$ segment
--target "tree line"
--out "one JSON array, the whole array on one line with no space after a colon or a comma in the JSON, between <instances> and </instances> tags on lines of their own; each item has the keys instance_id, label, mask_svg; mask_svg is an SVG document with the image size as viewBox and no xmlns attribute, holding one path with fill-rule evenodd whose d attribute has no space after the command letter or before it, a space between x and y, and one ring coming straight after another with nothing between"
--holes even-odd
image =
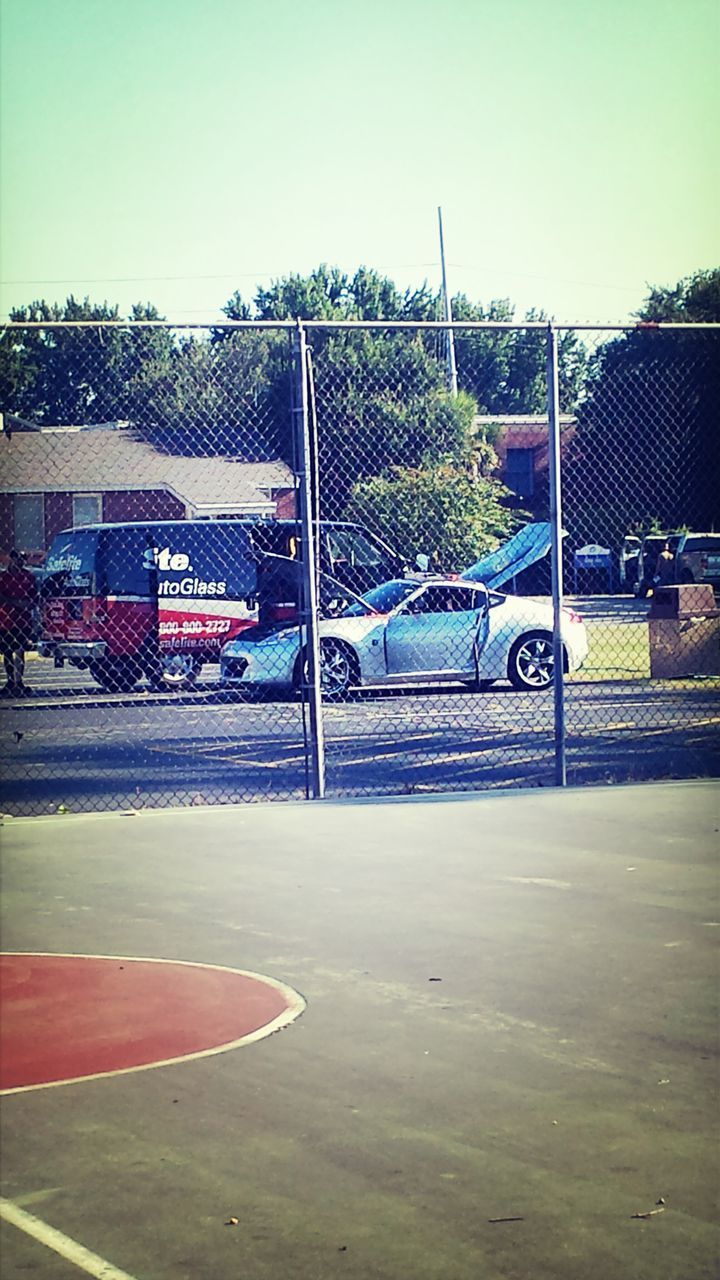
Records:
<instances>
[{"instance_id":1,"label":"tree line","mask_svg":"<svg viewBox=\"0 0 720 1280\"><path fill-rule=\"evenodd\" d=\"M359 515L391 540L399 522L414 546L432 544L437 563L449 568L486 551L511 532L518 519L511 493L498 481L492 429L478 428L478 415L535 414L547 411L544 331L521 328L455 332L459 396L448 390L443 332L426 330L311 329L309 339L318 423L320 489L323 514L331 518ZM293 372L288 333L268 329L103 327L103 322L122 320L118 306L70 298L61 306L40 300L14 310L0 337L0 409L41 424L84 424L127 419L137 436L167 453L295 462L292 422ZM578 426L566 460L568 511L576 536L616 542L632 523L655 518L664 524L710 519L712 478L717 470L717 335L669 334L634 329L590 352L576 333L564 331L558 340L561 410L576 413ZM257 291L251 303L235 292L221 310L228 320L401 320L420 323L441 318L440 295L426 286L401 292L391 279L364 267L350 275L323 265L307 276L291 275ZM637 319L720 319L720 271L707 271L668 289L653 289ZM506 299L485 306L458 294L452 301L456 321L514 321L514 309ZM96 321L89 329L21 328L25 322ZM130 321L161 320L156 307L146 302L132 307ZM529 312L525 320L544 320L542 312Z\"/></svg>"}]
</instances>

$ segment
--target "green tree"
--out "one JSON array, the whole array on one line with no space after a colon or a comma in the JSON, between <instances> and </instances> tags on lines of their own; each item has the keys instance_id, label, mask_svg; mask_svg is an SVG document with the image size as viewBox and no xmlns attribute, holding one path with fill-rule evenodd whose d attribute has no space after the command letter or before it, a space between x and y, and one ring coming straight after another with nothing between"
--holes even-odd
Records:
<instances>
[{"instance_id":1,"label":"green tree","mask_svg":"<svg viewBox=\"0 0 720 1280\"><path fill-rule=\"evenodd\" d=\"M321 506L324 516L341 516L353 485L365 477L376 476L391 466L418 467L425 458L453 457L464 459L468 434L476 410L474 401L468 395L454 400L446 388L444 372L419 335L361 332L333 334L315 361L315 399L317 411Z\"/></svg>"},{"instance_id":2,"label":"green tree","mask_svg":"<svg viewBox=\"0 0 720 1280\"><path fill-rule=\"evenodd\" d=\"M272 283L269 288L257 290L251 309L236 292L223 309L228 318L239 319L254 317L265 320L309 319L322 320L428 320L437 318L438 296L425 285L415 290L399 291L393 281L362 265L352 276L322 264L307 276L292 274Z\"/></svg>"},{"instance_id":3,"label":"green tree","mask_svg":"<svg viewBox=\"0 0 720 1280\"><path fill-rule=\"evenodd\" d=\"M460 383L466 398L455 401L448 395L444 356L445 335L437 331L377 329L345 331L309 329L318 424L321 503L325 516L341 515L353 484L393 466L418 467L424 458L452 456L463 465L470 445L473 416L478 412L541 412L545 410L545 336L543 331L460 331L455 339ZM322 264L308 276L290 275L257 292L251 309L236 292L223 309L229 318L352 320L426 321L440 318L440 295L426 286L401 292L390 279L362 266L352 276ZM566 403L576 399L584 368L582 347L572 335L561 339L562 393ZM461 295L453 301L457 320L511 320L514 312L507 301L493 302L487 311ZM279 364L274 372L286 379L287 367ZM482 459L475 441L475 466ZM283 401L277 384L275 403Z\"/></svg>"},{"instance_id":4,"label":"green tree","mask_svg":"<svg viewBox=\"0 0 720 1280\"><path fill-rule=\"evenodd\" d=\"M162 329L139 329L134 331L114 323L120 319L118 308L107 303L96 304L70 296L62 306L41 301L11 311L11 320L21 327L6 327L0 336L0 401L4 409L42 424L79 425L132 417L129 386L147 359L168 358L174 344L170 331ZM135 321L160 319L156 309L149 304L135 304L130 318ZM72 327L72 322L97 321L97 327ZM29 322L49 327L22 328ZM50 327L64 321L68 328Z\"/></svg>"},{"instance_id":5,"label":"green tree","mask_svg":"<svg viewBox=\"0 0 720 1280\"><path fill-rule=\"evenodd\" d=\"M173 454L236 456L247 462L283 457L291 462L289 353L287 341L265 331L233 331L220 341L212 341L203 336L184 337L169 350L143 362L129 386L133 407L133 421L140 435L158 448Z\"/></svg>"},{"instance_id":6,"label":"green tree","mask_svg":"<svg viewBox=\"0 0 720 1280\"><path fill-rule=\"evenodd\" d=\"M508 492L499 481L486 477L474 478L452 460L435 460L416 467L392 467L382 475L362 480L354 486L348 508L348 517L366 524L395 545L416 549L430 555L432 568L441 571L461 570L483 555L493 550L515 530L517 516L502 503Z\"/></svg>"},{"instance_id":7,"label":"green tree","mask_svg":"<svg viewBox=\"0 0 720 1280\"><path fill-rule=\"evenodd\" d=\"M480 410L483 414L537 414L546 412L547 403L546 380L546 330L519 328L498 330L457 330L455 340L458 385L475 396ZM561 410L568 413L574 409L583 385L587 361L586 350L576 334L566 331L561 334L558 343L558 360ZM458 295L453 301L453 318L458 321L514 323L514 309L507 299L492 301L487 308L469 301L465 295ZM542 311L532 309L525 315L525 321L537 323L548 319Z\"/></svg>"},{"instance_id":8,"label":"green tree","mask_svg":"<svg viewBox=\"0 0 720 1280\"><path fill-rule=\"evenodd\" d=\"M447 391L444 370L421 331L363 330L341 331L310 329L309 343L313 364L313 407L317 414L321 507L326 518L342 515L354 483L363 477L377 474L391 465L417 466L425 455L462 454L475 403L455 402ZM258 290L255 301L256 316L265 320L297 317L333 320L428 319L435 307L435 297L425 288L401 293L390 280L362 266L352 277L322 265L308 277L291 276L274 283L269 290ZM274 401L278 406L289 392L287 365L277 360L267 363L268 376L274 380ZM248 315L242 297L236 293L224 309L230 319ZM218 331L221 344L231 340L224 331Z\"/></svg>"},{"instance_id":9,"label":"green tree","mask_svg":"<svg viewBox=\"0 0 720 1280\"><path fill-rule=\"evenodd\" d=\"M720 512L720 334L717 330L666 331L652 327L659 322L720 322L720 270L701 271L670 288L653 288L638 316L639 326L600 347L591 362L585 396L577 412L577 431L567 453L563 469L564 509L566 524L577 541L597 540L614 548L627 531L646 528L654 521L663 528L690 527L701 530L717 526Z\"/></svg>"}]
</instances>

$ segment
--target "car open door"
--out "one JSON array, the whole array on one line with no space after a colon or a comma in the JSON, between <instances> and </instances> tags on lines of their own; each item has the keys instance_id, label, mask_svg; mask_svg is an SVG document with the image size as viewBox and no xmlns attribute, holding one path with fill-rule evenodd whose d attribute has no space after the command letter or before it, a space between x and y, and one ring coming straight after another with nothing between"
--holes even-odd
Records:
<instances>
[{"instance_id":1,"label":"car open door","mask_svg":"<svg viewBox=\"0 0 720 1280\"><path fill-rule=\"evenodd\" d=\"M412 596L398 613L391 617L385 629L385 656L388 675L395 676L407 675L426 678L455 676L470 679L476 677L479 656L487 640L488 624L488 597L484 588L464 585L428 583Z\"/></svg>"}]
</instances>

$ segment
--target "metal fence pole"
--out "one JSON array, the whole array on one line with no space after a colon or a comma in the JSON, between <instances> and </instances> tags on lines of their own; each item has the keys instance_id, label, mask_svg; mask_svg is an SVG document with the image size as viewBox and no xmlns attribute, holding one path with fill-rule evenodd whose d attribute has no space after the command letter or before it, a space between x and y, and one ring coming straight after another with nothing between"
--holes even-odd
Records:
<instances>
[{"instance_id":1,"label":"metal fence pole","mask_svg":"<svg viewBox=\"0 0 720 1280\"><path fill-rule=\"evenodd\" d=\"M294 341L296 392L294 412L296 447L301 513L302 545L302 598L301 621L305 636L305 649L308 661L307 689L309 695L310 729L311 794L314 799L322 799L325 794L325 761L321 690L320 685L320 659L318 629L318 584L316 568L315 539L318 527L316 510L317 495L314 491L308 403L308 352L305 333L302 322L298 321Z\"/></svg>"},{"instance_id":2,"label":"metal fence pole","mask_svg":"<svg viewBox=\"0 0 720 1280\"><path fill-rule=\"evenodd\" d=\"M549 436L549 457L552 593L554 622L553 627L554 702L555 746L555 784L562 787L567 785L566 766L566 731L564 693L563 647L561 633L561 615L563 592L561 460L557 333L551 322L547 328L547 393Z\"/></svg>"}]
</instances>

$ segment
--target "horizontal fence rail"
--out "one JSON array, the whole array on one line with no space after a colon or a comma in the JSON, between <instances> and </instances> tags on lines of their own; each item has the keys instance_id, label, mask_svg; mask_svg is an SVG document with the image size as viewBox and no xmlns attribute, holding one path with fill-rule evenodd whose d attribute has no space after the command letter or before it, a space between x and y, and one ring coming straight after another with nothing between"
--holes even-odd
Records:
<instances>
[{"instance_id":1,"label":"horizontal fence rail","mask_svg":"<svg viewBox=\"0 0 720 1280\"><path fill-rule=\"evenodd\" d=\"M0 705L4 812L19 814L303 798L396 795L717 774L720 677L720 413L720 324L571 325L529 322L290 319L225 321L207 326L146 320L9 323L0 330L0 624L6 680ZM452 328L457 395L448 375L447 341Z\"/></svg>"}]
</instances>

